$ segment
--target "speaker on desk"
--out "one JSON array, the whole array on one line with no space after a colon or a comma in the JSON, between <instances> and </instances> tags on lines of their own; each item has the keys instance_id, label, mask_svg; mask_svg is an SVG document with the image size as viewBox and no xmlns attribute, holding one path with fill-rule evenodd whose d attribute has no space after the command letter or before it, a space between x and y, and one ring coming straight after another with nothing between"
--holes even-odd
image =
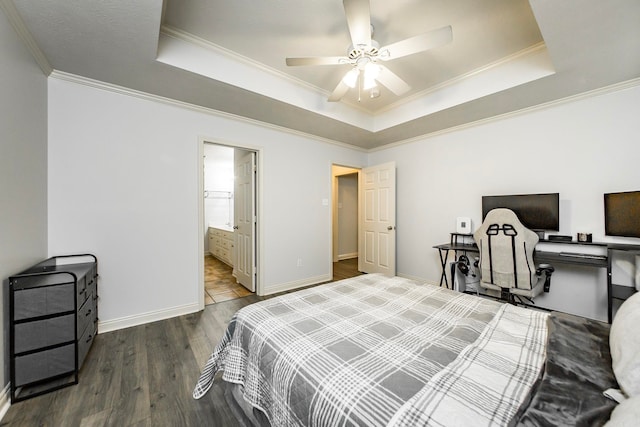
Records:
<instances>
[{"instance_id":1,"label":"speaker on desk","mask_svg":"<svg viewBox=\"0 0 640 427\"><path fill-rule=\"evenodd\" d=\"M470 234L472 231L471 219L467 217L458 217L456 221L456 231L457 233L466 234Z\"/></svg>"}]
</instances>

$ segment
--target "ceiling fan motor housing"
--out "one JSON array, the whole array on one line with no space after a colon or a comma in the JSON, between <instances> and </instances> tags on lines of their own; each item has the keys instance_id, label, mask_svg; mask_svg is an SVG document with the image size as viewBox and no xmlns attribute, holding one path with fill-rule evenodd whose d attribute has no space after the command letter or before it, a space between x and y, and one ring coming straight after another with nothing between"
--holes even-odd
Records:
<instances>
[{"instance_id":1,"label":"ceiling fan motor housing","mask_svg":"<svg viewBox=\"0 0 640 427\"><path fill-rule=\"evenodd\" d=\"M363 56L374 57L378 55L380 46L378 42L372 39L370 45L353 45L349 46L348 51L348 59L355 60Z\"/></svg>"}]
</instances>

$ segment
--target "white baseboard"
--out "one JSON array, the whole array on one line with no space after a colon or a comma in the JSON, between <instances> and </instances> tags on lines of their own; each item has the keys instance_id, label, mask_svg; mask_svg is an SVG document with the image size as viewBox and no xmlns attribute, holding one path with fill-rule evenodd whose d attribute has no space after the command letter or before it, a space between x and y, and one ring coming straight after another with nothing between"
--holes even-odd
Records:
<instances>
[{"instance_id":1,"label":"white baseboard","mask_svg":"<svg viewBox=\"0 0 640 427\"><path fill-rule=\"evenodd\" d=\"M98 333L104 333L166 319L199 311L199 305L195 303L163 310L154 311L120 318L104 321L99 321L98 326ZM269 295L281 292L289 291L308 286L330 281L332 280L332 274L327 274L301 280L284 283L269 287L263 290L262 295Z\"/></svg>"},{"instance_id":2,"label":"white baseboard","mask_svg":"<svg viewBox=\"0 0 640 427\"><path fill-rule=\"evenodd\" d=\"M268 287L267 289L263 289L262 295L269 295L281 292L289 291L297 289L302 287L309 286L321 283L331 281L332 277L331 273L326 275L318 276L302 280L289 282L276 285Z\"/></svg>"},{"instance_id":3,"label":"white baseboard","mask_svg":"<svg viewBox=\"0 0 640 427\"><path fill-rule=\"evenodd\" d=\"M193 313L200 310L198 303L196 303L150 312L104 321L100 321L98 324L98 333L103 333L140 325L179 316Z\"/></svg>"},{"instance_id":4,"label":"white baseboard","mask_svg":"<svg viewBox=\"0 0 640 427\"><path fill-rule=\"evenodd\" d=\"M349 259L358 258L358 252L353 252L355 253L339 254L338 256L338 260L344 260Z\"/></svg>"},{"instance_id":5,"label":"white baseboard","mask_svg":"<svg viewBox=\"0 0 640 427\"><path fill-rule=\"evenodd\" d=\"M5 416L11 405L10 396L10 383L8 383L0 393L0 420L2 420L4 416Z\"/></svg>"}]
</instances>

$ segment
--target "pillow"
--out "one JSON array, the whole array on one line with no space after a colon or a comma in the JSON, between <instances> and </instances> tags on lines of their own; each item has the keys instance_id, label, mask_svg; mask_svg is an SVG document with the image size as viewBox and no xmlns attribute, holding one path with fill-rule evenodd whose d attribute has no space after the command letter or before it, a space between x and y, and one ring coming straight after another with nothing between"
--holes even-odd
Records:
<instances>
[{"instance_id":1,"label":"pillow","mask_svg":"<svg viewBox=\"0 0 640 427\"><path fill-rule=\"evenodd\" d=\"M604 427L635 427L640 425L640 395L626 400L617 405L613 411L609 420Z\"/></svg>"},{"instance_id":2,"label":"pillow","mask_svg":"<svg viewBox=\"0 0 640 427\"><path fill-rule=\"evenodd\" d=\"M612 367L617 381L622 391L629 397L640 396L640 293L635 293L621 305L617 312L612 324L609 338L612 361Z\"/></svg>"}]
</instances>

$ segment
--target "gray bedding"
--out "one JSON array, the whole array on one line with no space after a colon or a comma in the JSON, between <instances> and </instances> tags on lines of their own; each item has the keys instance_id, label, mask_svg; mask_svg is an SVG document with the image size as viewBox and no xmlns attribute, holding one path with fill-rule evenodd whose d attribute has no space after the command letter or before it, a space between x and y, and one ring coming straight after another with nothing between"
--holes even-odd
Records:
<instances>
[{"instance_id":1,"label":"gray bedding","mask_svg":"<svg viewBox=\"0 0 640 427\"><path fill-rule=\"evenodd\" d=\"M518 426L601 426L609 419L611 412L615 406L615 402L605 397L602 392L609 388L618 388L611 366L611 357L609 347L609 325L601 322L561 313L552 313L549 318L549 336L544 374L524 410L524 414L518 421Z\"/></svg>"},{"instance_id":2,"label":"gray bedding","mask_svg":"<svg viewBox=\"0 0 640 427\"><path fill-rule=\"evenodd\" d=\"M547 333L546 320L547 314L503 304L396 277L392 278L376 275L365 275L297 292L247 306L234 315L221 342L217 346L203 370L194 392L194 398L201 398L211 386L217 372L223 371L222 380L235 385L229 396L243 403L235 408L250 420L259 409L259 423L277 426L325 426L348 425L376 426L453 425L507 425L526 400L542 369Z\"/></svg>"}]
</instances>

